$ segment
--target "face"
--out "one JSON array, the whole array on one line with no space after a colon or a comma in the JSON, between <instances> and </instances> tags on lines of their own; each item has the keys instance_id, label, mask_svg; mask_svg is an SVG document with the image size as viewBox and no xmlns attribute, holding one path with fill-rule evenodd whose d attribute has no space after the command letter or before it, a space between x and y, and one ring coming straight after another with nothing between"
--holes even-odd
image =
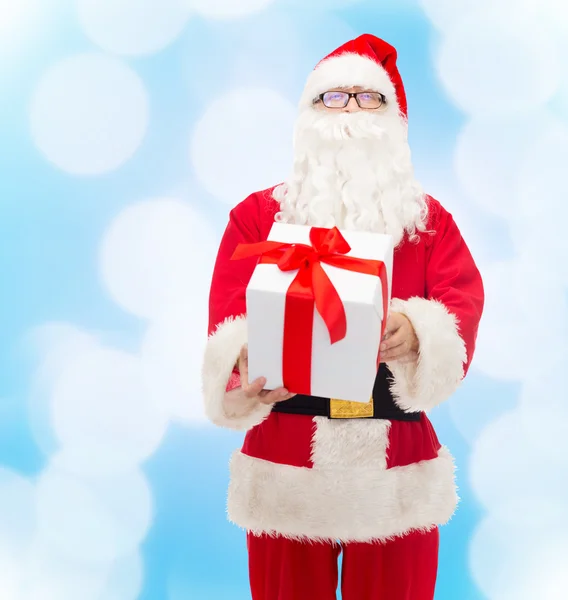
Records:
<instances>
[{"instance_id":1,"label":"face","mask_svg":"<svg viewBox=\"0 0 568 600\"><path fill-rule=\"evenodd\" d=\"M424 212L424 195L414 176L408 143L406 122L401 118L396 101L385 101L383 95L371 87L330 87L325 97L319 96L307 106L303 104L297 119L294 134L294 166L288 181L275 189L273 196L281 205L275 219L280 222L321 227L337 226L352 231L368 231L391 234L396 243L403 239L405 231L413 234L422 223Z\"/></svg>"},{"instance_id":2,"label":"face","mask_svg":"<svg viewBox=\"0 0 568 600\"><path fill-rule=\"evenodd\" d=\"M364 111L367 112L376 112L386 107L386 102L384 96L378 92L366 89L359 86L344 88L335 88L326 92L324 98L320 97L313 103L316 110L332 113L348 113ZM357 98L353 96L349 98L348 103L344 106L344 93L353 94L360 94Z\"/></svg>"}]
</instances>

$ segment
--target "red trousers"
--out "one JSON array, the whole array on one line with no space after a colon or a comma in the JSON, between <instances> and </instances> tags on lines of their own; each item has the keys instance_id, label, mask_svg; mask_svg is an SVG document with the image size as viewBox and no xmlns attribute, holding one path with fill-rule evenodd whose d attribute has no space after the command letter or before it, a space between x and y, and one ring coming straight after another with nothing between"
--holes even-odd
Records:
<instances>
[{"instance_id":1,"label":"red trousers","mask_svg":"<svg viewBox=\"0 0 568 600\"><path fill-rule=\"evenodd\" d=\"M382 544L349 543L343 545L327 543L304 543L284 538L248 535L249 566L252 600L335 600L338 583L338 556L343 551L343 564L341 578L342 600L433 600L437 573L439 538L439 530L435 528L426 533L414 532Z\"/></svg>"}]
</instances>

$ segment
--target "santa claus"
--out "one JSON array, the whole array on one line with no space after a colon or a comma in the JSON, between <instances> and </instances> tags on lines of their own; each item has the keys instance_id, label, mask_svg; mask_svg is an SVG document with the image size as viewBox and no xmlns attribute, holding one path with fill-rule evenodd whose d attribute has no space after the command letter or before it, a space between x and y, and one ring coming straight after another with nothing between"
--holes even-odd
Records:
<instances>
[{"instance_id":1,"label":"santa claus","mask_svg":"<svg viewBox=\"0 0 568 600\"><path fill-rule=\"evenodd\" d=\"M484 301L481 277L453 218L435 199L425 194L414 177L407 137L407 104L393 46L365 34L338 49L319 63L308 79L301 101L295 132L295 155L292 173L284 184L251 195L233 209L219 251L211 286L209 334L203 369L203 387L207 414L214 424L247 432L243 446L231 458L228 512L230 520L247 531L252 600L327 600L336 598L339 553L343 553L341 583L343 600L432 600L436 581L439 537L438 527L450 520L457 503L453 460L448 450L440 444L426 412L449 398L464 378L471 360ZM370 405L294 395L287 389L264 390L265 380L248 381L245 290L257 260L230 261L238 244L265 241L274 221L391 234L395 242L391 308L381 349L381 361Z\"/></svg>"}]
</instances>

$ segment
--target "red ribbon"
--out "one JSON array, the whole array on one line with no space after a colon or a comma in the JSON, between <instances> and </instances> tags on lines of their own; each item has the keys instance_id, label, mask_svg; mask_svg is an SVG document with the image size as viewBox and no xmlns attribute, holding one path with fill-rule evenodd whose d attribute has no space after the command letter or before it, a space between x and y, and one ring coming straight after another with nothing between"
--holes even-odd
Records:
<instances>
[{"instance_id":1,"label":"red ribbon","mask_svg":"<svg viewBox=\"0 0 568 600\"><path fill-rule=\"evenodd\" d=\"M285 307L283 353L283 380L285 388L296 393L310 395L314 306L322 317L330 336L331 345L346 337L347 325L344 307L337 291L321 265L323 263L339 268L380 277L382 285L383 315L381 340L384 333L388 303L388 293L386 269L382 261L345 256L352 249L336 227L330 229L313 227L310 232L310 245L285 243L270 241L248 244L239 244L230 260L238 260L258 256L262 264L275 264L283 271L298 271L287 291Z\"/></svg>"}]
</instances>

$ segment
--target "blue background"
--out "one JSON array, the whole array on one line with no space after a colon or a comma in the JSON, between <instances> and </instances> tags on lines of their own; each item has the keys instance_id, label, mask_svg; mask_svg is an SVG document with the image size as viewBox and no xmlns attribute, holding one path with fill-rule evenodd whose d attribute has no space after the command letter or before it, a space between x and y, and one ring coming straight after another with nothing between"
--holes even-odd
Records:
<instances>
[{"instance_id":1,"label":"blue background","mask_svg":"<svg viewBox=\"0 0 568 600\"><path fill-rule=\"evenodd\" d=\"M396 46L409 101L410 139L417 173L426 188L453 212L484 274L489 272L487 320L480 333L479 353L469 376L455 398L431 413L440 438L456 457L462 502L454 519L443 529L437 600L521 599L537 588L539 600L561 598L562 558L567 559L568 537L545 521L527 524L539 553L554 552L556 562L539 572L537 550L518 557L518 538L501 539L511 525L507 517L508 489L514 488L515 501L528 492L532 514L565 505L566 489L560 484L542 497L536 494L530 466L512 449L538 447L541 466L554 453L524 420L534 398L534 369L548 367L553 374L566 362L566 278L559 272L539 280L542 247L555 257L566 245L551 246L546 226L531 237L528 251L522 252L532 222L544 223L567 200L558 171L549 168L541 213L525 203L518 179L531 156L519 155L518 143L503 141L506 131L523 129L525 148L546 148L553 168L566 144L568 72L562 64L565 12L546 3L510 28L519 35L496 41L493 33L503 14L476 14L468 3L372 1L263 2L242 2L241 15L223 12L232 2L185 2L188 14L169 2L141 1L148 8L118 22L136 3L116 0L117 13L100 6L107 42L87 27L97 10L81 13L71 0L28 1L22 11L0 3L0 133L0 466L0 581L10 600L41 600L24 580L34 576L46 600L84 597L65 582L80 561L81 578L96 564L115 575L100 578L101 589L92 598L158 600L249 598L244 534L224 521L229 453L241 443L241 436L209 426L202 417L196 377L179 392L191 410L167 414L167 426L148 452L127 467L143 474L153 499L150 519L122 555L109 534L106 560L74 556L70 548L96 543L87 536L58 538L42 526L46 514L81 512L80 500L62 494L60 508L46 509L45 480L53 475L53 458L71 442L74 416L53 417L59 378L74 350L55 369L49 359L60 341L87 331L100 345L136 356L157 314L142 314L109 283L101 257L102 242L117 217L140 202L170 197L196 212L195 230L207 228L205 253L184 257L187 275L204 255L208 268L231 206L245 194L286 178L286 162L279 159L268 169L280 178L272 182L249 166L252 160L265 167L267 145L289 145L287 136L257 131L249 109L241 115L251 138L240 152L226 148L236 143L221 117L204 152L206 167L196 165L190 147L199 123L212 102L222 103L232 89L267 88L291 105L297 101L306 77L317 61L351 36L370 31ZM148 115L137 142L116 163L93 173L77 173L72 164L92 165L91 159L129 138L119 127L104 142L77 139L71 122L53 101L41 100L40 81L61 61L90 51L137 74L148 100ZM507 68L512 54L531 51L530 41L518 33L537 30L555 43L543 75ZM497 147L489 157L461 146L463 127L490 123L482 139L486 148ZM207 296L207 275L200 275L190 296L169 297L162 308L179 299L191 319L193 299L200 308ZM254 174L235 184L233 200L218 196L215 178L227 180L241 164ZM144 50L140 41L156 39L152 27L165 27L155 14L170 11L179 29ZM472 18L471 37L463 39L464 54L452 54L447 38ZM525 116L516 92L534 84L546 90L529 101L538 115ZM537 317L540 295L546 295L555 311L555 325L543 327ZM550 376L542 396L567 400L564 380ZM196 307L192 341L201 350L206 323ZM537 274L538 291L514 301L533 268ZM496 204L474 193L484 185L509 195ZM120 575L123 555L139 559L138 576ZM567 432L568 415L559 402L555 435ZM24 575L9 588L3 579L11 575L11 554ZM459 89L464 80L465 92L479 90L479 103L464 101ZM476 48L495 60L471 67ZM515 582L510 575L528 567L530 584ZM493 440L501 440L506 456L490 458ZM525 134L523 123L536 123L544 114L551 121ZM101 110L102 100L94 98L84 114ZM78 471L72 475L90 490L91 479ZM146 281L131 289L153 289L152 269ZM541 180L528 174L522 186L539 185ZM111 110L103 113L111 129L117 125ZM82 412L81 385L77 385L76 407ZM554 474L568 466L555 456ZM46 125L43 138L32 123ZM531 342L534 329L547 329ZM498 80L496 96L487 86ZM60 90L63 106L68 96L65 87ZM557 534L549 549L549 530ZM30 556L39 556L31 570Z\"/></svg>"}]
</instances>

